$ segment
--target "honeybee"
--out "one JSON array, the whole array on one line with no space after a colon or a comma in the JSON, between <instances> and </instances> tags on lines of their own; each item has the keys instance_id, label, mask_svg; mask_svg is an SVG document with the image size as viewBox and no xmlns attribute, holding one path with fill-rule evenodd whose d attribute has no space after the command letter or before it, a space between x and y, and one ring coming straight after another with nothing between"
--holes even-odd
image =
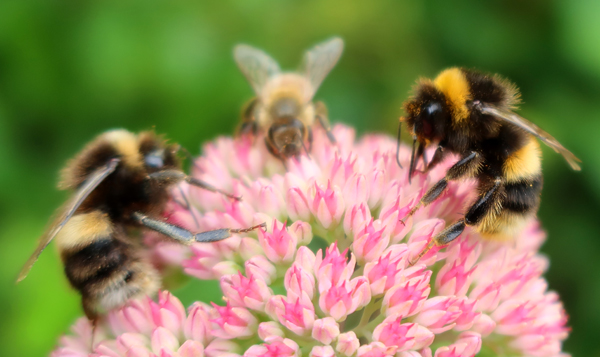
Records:
<instances>
[{"instance_id":1,"label":"honeybee","mask_svg":"<svg viewBox=\"0 0 600 357\"><path fill-rule=\"evenodd\" d=\"M256 95L245 107L242 113L242 120L238 131L240 135L249 134L257 135L259 131L266 132L265 143L269 152L284 162L287 158L299 156L303 150L308 153L312 142L311 127L316 119L325 130L330 141L335 144L335 139L332 134L326 107L322 102L313 103L312 99L324 79L338 61L343 49L343 41L339 38L333 38L314 47L305 53L300 72L282 72L277 62L264 52L250 46L241 44L234 47L234 57L239 67L251 85Z\"/></svg>"},{"instance_id":2,"label":"honeybee","mask_svg":"<svg viewBox=\"0 0 600 357\"><path fill-rule=\"evenodd\" d=\"M57 211L57 215L41 239L37 248L26 263L18 276L17 283L25 278L45 247L54 239L64 266L65 273L71 285L81 293L83 310L90 321L96 321L99 311L107 311L122 305L130 299L156 293L161 283L159 274L148 260L141 244L132 235L132 230L139 228L149 228L185 245L195 242L213 242L227 238L233 233L246 232L257 228L261 225L243 229L220 229L195 234L181 227L160 220L169 196L169 186L182 181L209 190L226 194L207 183L187 175L182 171L180 161L177 156L178 146L167 143L152 132L132 133L125 130L112 130L99 135L68 163L61 173L59 188L74 191L72 197Z\"/></svg>"},{"instance_id":3,"label":"honeybee","mask_svg":"<svg viewBox=\"0 0 600 357\"><path fill-rule=\"evenodd\" d=\"M467 226L472 226L486 238L508 238L526 222L528 218L537 214L543 181L541 170L541 153L536 137L562 155L573 169L579 171L579 159L566 149L554 138L534 124L514 113L520 97L517 87L513 84L497 75L488 75L476 71L459 68L451 68L443 71L433 80L423 79L418 82L414 96L404 104L406 118L400 118L413 136L413 147L409 169L409 179L413 175L418 160L422 158L426 172L441 162L447 153L460 154L460 159L446 173L445 177L433 185L402 220L403 222L420 208L436 200L445 190L449 181L472 177L478 180L478 197L462 218L447 227L435 237L414 260L413 264L435 245L445 245L457 238ZM431 161L427 162L424 148L434 143L437 147Z\"/></svg>"}]
</instances>

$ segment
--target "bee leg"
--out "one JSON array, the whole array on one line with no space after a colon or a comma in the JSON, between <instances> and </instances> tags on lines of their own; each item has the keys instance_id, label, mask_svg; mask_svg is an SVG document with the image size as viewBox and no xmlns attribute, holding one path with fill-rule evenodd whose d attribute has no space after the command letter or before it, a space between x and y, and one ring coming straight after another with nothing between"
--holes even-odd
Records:
<instances>
[{"instance_id":1,"label":"bee leg","mask_svg":"<svg viewBox=\"0 0 600 357\"><path fill-rule=\"evenodd\" d=\"M92 299L88 298L90 297L83 296L82 301L82 306L85 314L92 326L91 336L90 341L90 351L94 351L94 341L97 328L99 321L99 317L95 309L95 305Z\"/></svg>"},{"instance_id":2,"label":"bee leg","mask_svg":"<svg viewBox=\"0 0 600 357\"><path fill-rule=\"evenodd\" d=\"M329 120L327 107L325 105L322 101L315 102L315 112L316 118L320 124L326 132L327 136L331 143L335 145L337 142L334 136L331 131L331 126Z\"/></svg>"},{"instance_id":3,"label":"bee leg","mask_svg":"<svg viewBox=\"0 0 600 357\"><path fill-rule=\"evenodd\" d=\"M179 226L155 219L151 218L140 212L133 213L133 218L140 224L149 229L153 230L169 237L183 244L188 245L195 242L213 242L225 239L230 237L232 233L242 233L251 231L261 227L266 227L265 223L242 229L228 229L230 228L212 230L195 234Z\"/></svg>"},{"instance_id":4,"label":"bee leg","mask_svg":"<svg viewBox=\"0 0 600 357\"><path fill-rule=\"evenodd\" d=\"M153 180L160 182L167 185L174 184L185 181L191 185L207 190L212 192L219 193L225 196L240 201L241 197L230 194L217 188L202 180L197 179L184 173L183 171L177 170L164 170L149 174L148 177Z\"/></svg>"},{"instance_id":5,"label":"bee leg","mask_svg":"<svg viewBox=\"0 0 600 357\"><path fill-rule=\"evenodd\" d=\"M223 239L228 238L234 233L244 233L252 231L261 228L266 229L266 223L261 223L261 224L246 228L240 229L230 229L228 228L224 229L220 229L199 233L195 235L195 242L211 242L218 241Z\"/></svg>"},{"instance_id":6,"label":"bee leg","mask_svg":"<svg viewBox=\"0 0 600 357\"><path fill-rule=\"evenodd\" d=\"M400 220L404 225L406 220L416 212L421 206L426 206L436 200L444 192L447 187L448 181L472 176L477 170L481 161L481 155L474 150L463 157L448 170L445 177L434 184L434 186L429 189L417 204L409 212L405 217Z\"/></svg>"},{"instance_id":7,"label":"bee leg","mask_svg":"<svg viewBox=\"0 0 600 357\"><path fill-rule=\"evenodd\" d=\"M415 264L435 245L439 246L448 244L459 236L463 232L465 227L465 223L464 219L462 219L447 227L430 241L413 260L409 262L409 266L413 266Z\"/></svg>"},{"instance_id":8,"label":"bee leg","mask_svg":"<svg viewBox=\"0 0 600 357\"><path fill-rule=\"evenodd\" d=\"M241 123L238 133L239 136L249 135L256 136L258 131L258 127L256 122L254 121L249 121Z\"/></svg>"},{"instance_id":9,"label":"bee leg","mask_svg":"<svg viewBox=\"0 0 600 357\"><path fill-rule=\"evenodd\" d=\"M440 246L447 245L458 237L464 230L466 226L473 226L479 224L484 217L493 209L497 206L497 202L500 197L499 193L503 184L502 178L498 177L494 181L493 185L480 195L479 199L471 206L464 218L447 227L433 238L428 244L409 264L409 267L413 265L434 246Z\"/></svg>"},{"instance_id":10,"label":"bee leg","mask_svg":"<svg viewBox=\"0 0 600 357\"><path fill-rule=\"evenodd\" d=\"M258 129L255 113L256 107L259 102L259 98L255 97L248 102L244 107L242 111L242 121L238 129L237 135L241 136L249 134L256 136Z\"/></svg>"},{"instance_id":11,"label":"bee leg","mask_svg":"<svg viewBox=\"0 0 600 357\"><path fill-rule=\"evenodd\" d=\"M95 320L91 320L92 327L90 343L90 349L92 352L94 351L95 337L97 329L98 323L99 323L98 318L93 319Z\"/></svg>"}]
</instances>

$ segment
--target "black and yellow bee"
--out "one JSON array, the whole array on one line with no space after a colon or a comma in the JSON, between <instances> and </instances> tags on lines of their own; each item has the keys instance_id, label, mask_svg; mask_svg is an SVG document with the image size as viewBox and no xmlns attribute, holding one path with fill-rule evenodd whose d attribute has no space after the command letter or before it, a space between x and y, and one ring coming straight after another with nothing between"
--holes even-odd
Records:
<instances>
[{"instance_id":1,"label":"black and yellow bee","mask_svg":"<svg viewBox=\"0 0 600 357\"><path fill-rule=\"evenodd\" d=\"M164 222L161 217L169 197L169 186L182 181L205 189L226 194L206 183L182 173L180 161L177 156L178 146L166 142L151 132L135 134L125 130L114 130L103 133L85 147L63 170L59 188L75 191L73 195L57 213L57 217L43 236L38 246L21 271L17 281L24 279L46 246L55 239L64 267L66 275L71 285L81 293L84 312L89 319L95 322L99 312L119 307L130 299L156 293L160 286L161 281L158 273L149 261L140 242L132 234L132 230L142 227L159 232L183 244L190 244L194 242L213 242L227 238L233 233L246 232L259 226L246 229L221 229L195 234L181 227Z\"/></svg>"},{"instance_id":2,"label":"black and yellow bee","mask_svg":"<svg viewBox=\"0 0 600 357\"><path fill-rule=\"evenodd\" d=\"M580 170L579 160L555 139L534 124L514 113L520 95L515 85L496 75L488 75L476 71L459 68L451 68L442 72L433 80L423 79L418 82L414 96L403 105L407 115L399 121L405 122L413 138L413 148L409 169L409 180L414 173L418 160L423 159L425 173L440 162L448 152L460 155L460 159L447 172L444 178L432 186L402 221L404 221L418 209L431 203L443 193L449 181L472 177L478 179L478 197L463 217L440 232L416 258L413 263L421 257L434 245L445 245L457 238L467 226L472 226L485 237L496 238L508 237L521 227L538 209L543 181L541 170L541 152L536 138L541 140L563 156L574 170ZM436 143L437 149L428 163L425 154L425 146Z\"/></svg>"}]
</instances>

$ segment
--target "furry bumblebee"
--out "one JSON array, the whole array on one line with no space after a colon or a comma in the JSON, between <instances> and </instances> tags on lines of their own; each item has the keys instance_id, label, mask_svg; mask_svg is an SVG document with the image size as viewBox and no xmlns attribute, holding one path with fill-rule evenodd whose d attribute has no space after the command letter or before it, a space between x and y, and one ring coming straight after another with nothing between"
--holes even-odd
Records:
<instances>
[{"instance_id":1,"label":"furry bumblebee","mask_svg":"<svg viewBox=\"0 0 600 357\"><path fill-rule=\"evenodd\" d=\"M156 292L160 286L160 277L145 255L141 243L132 236L132 229L147 228L163 234L183 244L190 244L194 242L213 242L227 238L233 233L246 232L260 226L243 229L221 229L195 234L181 227L164 222L160 219L169 198L169 185L184 181L205 189L226 194L206 183L182 173L177 155L178 145L168 144L151 132L136 134L123 130L112 130L100 135L86 146L63 170L59 188L75 191L73 195L57 212L57 216L42 237L37 248L27 262L20 273L17 282L23 280L46 246L55 238L66 275L71 285L81 293L83 310L90 321L96 321L99 312L119 307L131 299Z\"/></svg>"},{"instance_id":2,"label":"furry bumblebee","mask_svg":"<svg viewBox=\"0 0 600 357\"><path fill-rule=\"evenodd\" d=\"M316 119L325 130L331 143L335 143L335 139L332 135L326 106L321 102L313 103L312 99L322 82L340 58L343 48L343 41L339 38L334 38L314 47L305 53L302 67L299 73L290 72L282 73L277 62L264 52L247 45L237 45L234 50L234 59L254 90L256 97L249 102L242 111L242 120L239 131L240 135L249 134L256 135L260 131L266 133L265 144L270 153L284 162L287 158L299 156L303 149L308 153L312 142L312 126Z\"/></svg>"},{"instance_id":3,"label":"furry bumblebee","mask_svg":"<svg viewBox=\"0 0 600 357\"><path fill-rule=\"evenodd\" d=\"M496 238L508 237L521 227L529 218L537 213L543 181L541 170L541 153L536 137L562 155L574 170L580 170L579 159L566 149L555 139L534 124L514 113L520 96L516 86L496 75L488 75L476 71L459 68L451 68L442 72L433 80L423 79L418 82L414 96L403 105L407 116L401 119L413 136L413 147L409 169L409 181L414 173L418 160L423 159L425 173L440 162L448 152L460 155L460 160L449 169L444 177L430 188L402 221L403 222L418 209L431 203L443 193L449 181L473 177L478 180L478 197L463 217L440 232L416 258L413 263L421 257L434 245L445 245L457 238L467 226L472 226L485 237ZM438 146L430 162L425 158L425 148L433 143ZM399 127L398 140L401 132Z\"/></svg>"}]
</instances>

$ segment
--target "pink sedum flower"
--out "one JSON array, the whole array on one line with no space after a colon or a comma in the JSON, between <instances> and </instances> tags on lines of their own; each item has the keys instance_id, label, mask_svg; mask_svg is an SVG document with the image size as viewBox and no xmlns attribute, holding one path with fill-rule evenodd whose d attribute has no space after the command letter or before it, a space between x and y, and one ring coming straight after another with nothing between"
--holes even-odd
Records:
<instances>
[{"instance_id":1,"label":"pink sedum flower","mask_svg":"<svg viewBox=\"0 0 600 357\"><path fill-rule=\"evenodd\" d=\"M209 244L195 244L188 248L162 242L154 245L153 256L160 266L178 266L190 276L200 279L219 279L224 298L209 305L198 301L186 311L177 298L165 291L159 293L157 302L149 298L135 301L106 315L97 328L92 342L92 328L86 319L77 320L70 335L62 337L52 356L247 356L444 357L473 356L484 350L507 356L562 356L562 341L568 337L567 318L557 294L549 292L542 276L549 262L537 252L546 237L534 220L510 242L488 242L469 228L447 247L434 247L412 267L408 264L446 224L457 219L474 196L474 181L450 182L446 193L432 204L417 211L405 224L399 222L432 184L444 176L446 169L457 159L451 157L425 175L418 172L409 185L406 169L400 169L395 162L395 141L389 137L370 135L355 143L353 129L339 125L333 129L338 145L332 145L321 130L316 127L311 155L287 161L287 169L256 140L220 138L204 147L204 155L197 160L194 175L244 198L235 202L213 193L183 185L182 189L193 206L191 211L170 203L169 219L193 231L226 227L239 228L266 222L268 228ZM409 149L401 147L401 160L408 165Z\"/></svg>"}]
</instances>

